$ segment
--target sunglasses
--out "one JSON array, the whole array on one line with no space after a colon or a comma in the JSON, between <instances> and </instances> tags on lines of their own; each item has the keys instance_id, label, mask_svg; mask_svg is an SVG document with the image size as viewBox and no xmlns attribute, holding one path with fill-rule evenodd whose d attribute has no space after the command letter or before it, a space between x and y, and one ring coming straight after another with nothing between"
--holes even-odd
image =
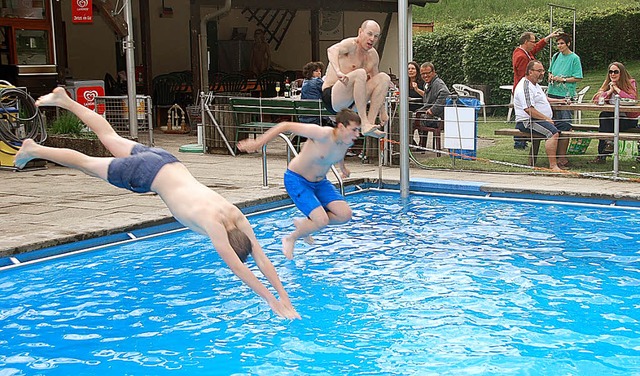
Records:
<instances>
[{"instance_id":1,"label":"sunglasses","mask_svg":"<svg viewBox=\"0 0 640 376\"><path fill-rule=\"evenodd\" d=\"M611 74L618 74L621 72L618 70L609 70L608 73Z\"/></svg>"}]
</instances>

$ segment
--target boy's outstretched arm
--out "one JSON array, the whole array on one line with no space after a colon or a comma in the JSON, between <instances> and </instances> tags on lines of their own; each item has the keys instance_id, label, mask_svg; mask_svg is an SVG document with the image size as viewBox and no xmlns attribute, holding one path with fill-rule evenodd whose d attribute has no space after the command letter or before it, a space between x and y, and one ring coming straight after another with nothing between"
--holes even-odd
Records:
<instances>
[{"instance_id":1,"label":"boy's outstretched arm","mask_svg":"<svg viewBox=\"0 0 640 376\"><path fill-rule=\"evenodd\" d=\"M262 249L256 237L250 224L244 216L241 220L236 223L237 228L247 235L251 241L252 245L252 256L261 272L266 277L269 282L278 293L280 303L284 306L286 313L285 317L290 318L300 318L300 316L294 309L287 293L284 288L275 268Z\"/></svg>"},{"instance_id":2,"label":"boy's outstretched arm","mask_svg":"<svg viewBox=\"0 0 640 376\"><path fill-rule=\"evenodd\" d=\"M282 122L268 130L263 134L254 139L247 138L238 142L238 149L247 152L253 152L259 150L261 147L277 137L281 133L285 133L289 132L294 134L314 140L327 137L331 134L330 130L324 127L314 124L291 122Z\"/></svg>"},{"instance_id":3,"label":"boy's outstretched arm","mask_svg":"<svg viewBox=\"0 0 640 376\"><path fill-rule=\"evenodd\" d=\"M301 318L292 307L288 307L277 299L258 279L245 264L241 262L237 255L229 243L225 228L220 224L215 224L208 234L214 247L224 261L232 271L239 278L256 293L264 299L275 313L282 317L292 319ZM284 291L281 284L280 285L281 290ZM288 295L285 294L288 302ZM275 275L275 268L273 272Z\"/></svg>"}]
</instances>

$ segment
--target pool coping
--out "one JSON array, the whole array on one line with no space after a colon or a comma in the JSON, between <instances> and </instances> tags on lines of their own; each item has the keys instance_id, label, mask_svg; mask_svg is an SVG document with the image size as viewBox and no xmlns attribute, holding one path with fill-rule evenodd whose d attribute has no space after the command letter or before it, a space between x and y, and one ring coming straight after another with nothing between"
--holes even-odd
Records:
<instances>
[{"instance_id":1,"label":"pool coping","mask_svg":"<svg viewBox=\"0 0 640 376\"><path fill-rule=\"evenodd\" d=\"M640 208L640 194L615 195L603 193L568 192L557 190L511 188L485 182L424 178L411 178L409 190L415 192L461 196L539 201L549 201L568 204L586 204L607 207L630 208ZM79 251L137 239L152 235L183 229L185 228L171 216L141 222L133 226L115 226L110 228L35 242L12 248L0 254L0 270L31 261ZM283 193L263 198L233 203L248 215L275 209L293 204L287 194ZM377 188L388 190L399 190L400 186L399 180L357 179L349 182L345 187L346 194Z\"/></svg>"}]
</instances>

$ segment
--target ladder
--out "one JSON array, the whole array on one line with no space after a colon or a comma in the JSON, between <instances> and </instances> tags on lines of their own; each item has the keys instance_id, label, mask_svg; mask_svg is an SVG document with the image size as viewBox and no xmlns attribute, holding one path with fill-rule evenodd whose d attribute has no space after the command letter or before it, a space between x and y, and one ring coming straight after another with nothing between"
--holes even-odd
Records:
<instances>
[{"instance_id":1,"label":"ladder","mask_svg":"<svg viewBox=\"0 0 640 376\"><path fill-rule=\"evenodd\" d=\"M246 17L248 21L255 21L256 24L265 31L265 38L268 43L275 41L275 50L278 50L280 45L286 34L296 14L296 11L276 9L258 9L244 8L242 14Z\"/></svg>"}]
</instances>

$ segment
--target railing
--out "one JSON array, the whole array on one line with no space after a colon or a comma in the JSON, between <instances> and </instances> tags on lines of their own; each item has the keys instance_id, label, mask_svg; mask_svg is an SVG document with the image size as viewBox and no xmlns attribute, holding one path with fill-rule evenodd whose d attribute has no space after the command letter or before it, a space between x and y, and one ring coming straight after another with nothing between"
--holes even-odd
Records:
<instances>
[{"instance_id":1,"label":"railing","mask_svg":"<svg viewBox=\"0 0 640 376\"><path fill-rule=\"evenodd\" d=\"M265 144L262 149L262 156L263 178L263 187L268 188L267 166L267 145ZM284 134L280 132L279 137L283 139L287 146L287 162L291 161L291 154L292 152L295 158L298 154L290 139ZM336 168L332 164L331 170L337 179L339 184L341 194L344 196L344 184L341 176L338 172Z\"/></svg>"}]
</instances>

